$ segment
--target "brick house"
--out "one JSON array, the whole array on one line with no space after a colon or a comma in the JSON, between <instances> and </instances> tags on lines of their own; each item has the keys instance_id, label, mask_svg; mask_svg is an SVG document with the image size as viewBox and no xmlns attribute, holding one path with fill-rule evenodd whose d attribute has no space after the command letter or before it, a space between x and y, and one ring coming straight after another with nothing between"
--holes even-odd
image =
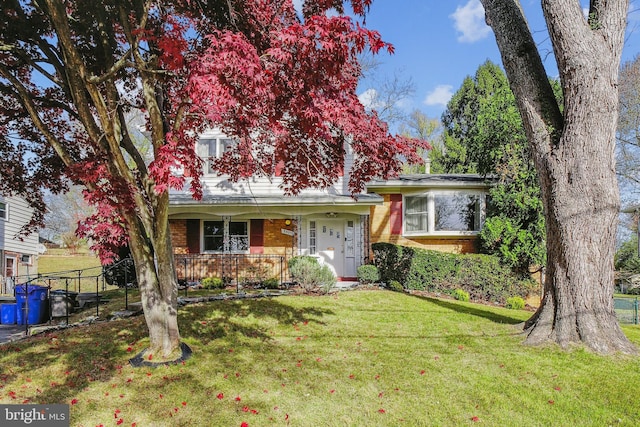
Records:
<instances>
[{"instance_id":1,"label":"brick house","mask_svg":"<svg viewBox=\"0 0 640 427\"><path fill-rule=\"evenodd\" d=\"M484 214L485 196L488 185L478 176L443 176L435 175L405 176L391 181L373 181L366 192L353 199L348 192L346 178L351 168L350 153L347 149L344 176L326 190L309 189L294 197L286 197L278 187L281 182L279 177L259 178L233 183L223 176L218 176L206 165L203 178L203 198L199 201L193 200L187 191L173 191L170 195L170 224L178 277L196 281L208 276L225 277L242 281L260 281L270 277L287 282L286 264L289 258L298 255L312 255L330 267L340 281L356 280L357 268L371 258L371 243L381 241L420 246L458 252L471 252ZM197 147L198 154L204 159L221 155L233 141L216 131L202 135ZM463 207L466 217L445 212ZM468 221L466 226L459 221Z\"/></svg>"}]
</instances>

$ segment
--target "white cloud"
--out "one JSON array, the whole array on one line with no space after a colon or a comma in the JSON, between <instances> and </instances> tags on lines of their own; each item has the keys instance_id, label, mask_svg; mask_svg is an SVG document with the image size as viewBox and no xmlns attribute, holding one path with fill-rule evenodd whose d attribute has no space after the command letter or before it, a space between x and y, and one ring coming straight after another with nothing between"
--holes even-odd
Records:
<instances>
[{"instance_id":1,"label":"white cloud","mask_svg":"<svg viewBox=\"0 0 640 427\"><path fill-rule=\"evenodd\" d=\"M483 7L479 0L470 0L463 6L458 6L455 12L449 16L454 20L454 27L459 32L458 41L470 43L483 39L491 33L491 28L485 24L485 15Z\"/></svg>"},{"instance_id":2,"label":"white cloud","mask_svg":"<svg viewBox=\"0 0 640 427\"><path fill-rule=\"evenodd\" d=\"M449 101L453 95L453 86L449 85L438 85L434 90L428 93L423 103L430 106L446 106Z\"/></svg>"},{"instance_id":3,"label":"white cloud","mask_svg":"<svg viewBox=\"0 0 640 427\"><path fill-rule=\"evenodd\" d=\"M371 88L357 96L360 102L367 110L372 110L381 107L381 104L379 100L378 93L375 89Z\"/></svg>"}]
</instances>

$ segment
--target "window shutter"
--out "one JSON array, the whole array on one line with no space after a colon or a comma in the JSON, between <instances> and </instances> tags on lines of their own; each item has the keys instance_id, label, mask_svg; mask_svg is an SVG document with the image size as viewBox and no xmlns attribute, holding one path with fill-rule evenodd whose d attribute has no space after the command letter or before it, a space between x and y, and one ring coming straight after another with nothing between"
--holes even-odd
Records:
<instances>
[{"instance_id":1,"label":"window shutter","mask_svg":"<svg viewBox=\"0 0 640 427\"><path fill-rule=\"evenodd\" d=\"M250 225L250 254L260 254L264 253L264 219L252 219Z\"/></svg>"},{"instance_id":2,"label":"window shutter","mask_svg":"<svg viewBox=\"0 0 640 427\"><path fill-rule=\"evenodd\" d=\"M282 173L285 165L283 160L279 160L275 166L275 176L277 177L282 176Z\"/></svg>"},{"instance_id":3,"label":"window shutter","mask_svg":"<svg viewBox=\"0 0 640 427\"><path fill-rule=\"evenodd\" d=\"M186 225L187 243L188 252L192 254L200 253L200 219L187 219Z\"/></svg>"},{"instance_id":4,"label":"window shutter","mask_svg":"<svg viewBox=\"0 0 640 427\"><path fill-rule=\"evenodd\" d=\"M402 202L402 194L390 194L390 216L389 220L390 226L390 235L402 235L402 209L403 211Z\"/></svg>"}]
</instances>

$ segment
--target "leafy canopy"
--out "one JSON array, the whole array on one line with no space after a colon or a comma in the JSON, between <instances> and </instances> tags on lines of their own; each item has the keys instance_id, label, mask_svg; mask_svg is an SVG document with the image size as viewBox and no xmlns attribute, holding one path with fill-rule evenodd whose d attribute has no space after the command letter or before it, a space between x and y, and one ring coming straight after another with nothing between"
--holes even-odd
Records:
<instances>
[{"instance_id":1,"label":"leafy canopy","mask_svg":"<svg viewBox=\"0 0 640 427\"><path fill-rule=\"evenodd\" d=\"M387 125L361 105L355 93L361 71L356 57L364 51L394 50L377 33L362 26L372 0L306 0L300 15L291 0L218 0L205 2L193 0L107 0L100 2L51 0L33 1L9 0L3 3L0 24L0 189L24 195L44 213L40 188L63 192L69 179L86 187L86 198L98 208L81 230L109 246L122 245L134 228L153 243L167 217L167 190L189 185L196 199L202 195L199 179L203 165L194 148L199 133L208 128L218 128L238 141L236 146L213 164L214 169L236 180L258 175L272 176L277 164L282 166L283 190L293 195L308 187L325 187L336 181L344 165L345 146L349 146L356 157L348 186L354 194L362 190L369 179L390 177L399 171L403 158L418 161L415 150L427 143L389 134ZM148 154L140 150L135 130L127 125L130 116L144 115L144 130L151 147Z\"/></svg>"}]
</instances>

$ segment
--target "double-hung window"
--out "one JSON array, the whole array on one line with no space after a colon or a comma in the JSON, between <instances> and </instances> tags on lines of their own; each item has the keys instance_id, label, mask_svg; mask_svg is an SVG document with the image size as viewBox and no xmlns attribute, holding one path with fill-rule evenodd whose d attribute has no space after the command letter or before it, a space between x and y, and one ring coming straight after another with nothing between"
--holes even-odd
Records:
<instances>
[{"instance_id":1,"label":"double-hung window","mask_svg":"<svg viewBox=\"0 0 640 427\"><path fill-rule=\"evenodd\" d=\"M244 221L203 221L203 247L205 252L243 252L249 250L249 233L248 222Z\"/></svg>"},{"instance_id":2,"label":"double-hung window","mask_svg":"<svg viewBox=\"0 0 640 427\"><path fill-rule=\"evenodd\" d=\"M202 138L199 142L199 147L198 151L200 156L210 159L220 158L226 152L232 150L236 143L233 139L227 138ZM206 163L207 164L206 173L215 173L212 167L212 163L209 159Z\"/></svg>"},{"instance_id":3,"label":"double-hung window","mask_svg":"<svg viewBox=\"0 0 640 427\"><path fill-rule=\"evenodd\" d=\"M8 213L7 204L4 202L0 202L0 219L5 220L9 219L8 218Z\"/></svg>"},{"instance_id":4,"label":"double-hung window","mask_svg":"<svg viewBox=\"0 0 640 427\"><path fill-rule=\"evenodd\" d=\"M424 193L404 196L404 235L451 235L474 234L480 231L485 209L485 194L481 192L459 191L432 191Z\"/></svg>"}]
</instances>

